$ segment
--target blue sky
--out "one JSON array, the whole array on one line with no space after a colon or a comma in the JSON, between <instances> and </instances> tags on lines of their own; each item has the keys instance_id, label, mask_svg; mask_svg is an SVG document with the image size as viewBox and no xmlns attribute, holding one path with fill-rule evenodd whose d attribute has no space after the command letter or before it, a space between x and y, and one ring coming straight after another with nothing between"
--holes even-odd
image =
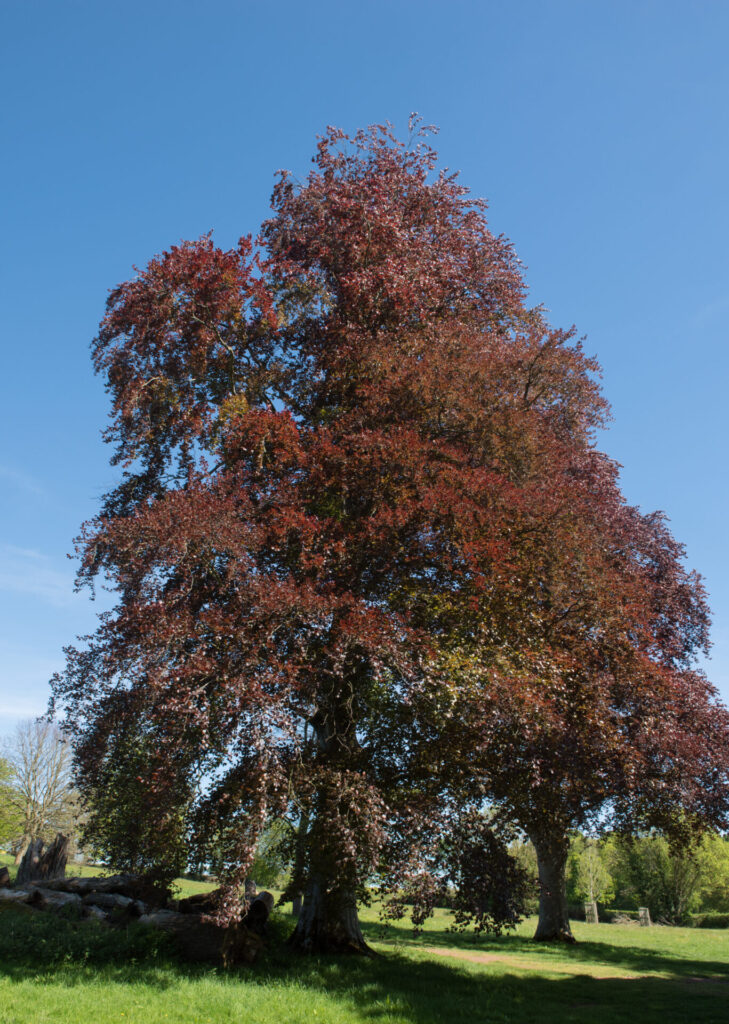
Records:
<instances>
[{"instance_id":1,"label":"blue sky","mask_svg":"<svg viewBox=\"0 0 729 1024\"><path fill-rule=\"evenodd\" d=\"M556 325L575 324L602 365L615 420L599 444L623 465L623 488L630 502L666 511L692 565L705 576L714 613L714 652L706 670L729 701L729 547L724 519L729 489L726 467L729 282L729 136L727 132L729 6L721 0L475 0L276 3L97 2L5 0L0 15L3 159L0 166L3 206L0 287L3 371L0 377L0 734L46 706L48 676L62 665L62 646L93 627L97 606L73 592L72 539L114 477L100 435L108 412L103 387L90 371L89 348L109 289L169 244L213 230L219 244L230 245L265 217L275 170L285 167L305 175L318 133L329 123L349 130L390 119L403 133L411 110L441 127L436 148L474 193L489 198L491 228L511 237L524 263L533 301L546 305Z\"/></svg>"}]
</instances>

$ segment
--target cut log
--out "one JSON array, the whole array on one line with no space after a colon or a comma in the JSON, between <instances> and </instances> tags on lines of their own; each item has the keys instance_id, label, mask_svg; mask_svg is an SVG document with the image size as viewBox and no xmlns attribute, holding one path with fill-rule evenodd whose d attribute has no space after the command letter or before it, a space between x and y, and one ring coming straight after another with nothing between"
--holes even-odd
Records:
<instances>
[{"instance_id":1,"label":"cut log","mask_svg":"<svg viewBox=\"0 0 729 1024\"><path fill-rule=\"evenodd\" d=\"M71 905L81 906L81 897L76 894L61 892L41 887L34 887L29 901L31 905L40 910L51 910L56 911Z\"/></svg>"},{"instance_id":2,"label":"cut log","mask_svg":"<svg viewBox=\"0 0 729 1024\"><path fill-rule=\"evenodd\" d=\"M255 962L264 945L264 941L262 937L249 929L242 922L240 924L225 929L225 936L222 949L222 963L227 967L242 964L251 964Z\"/></svg>"},{"instance_id":3,"label":"cut log","mask_svg":"<svg viewBox=\"0 0 729 1024\"><path fill-rule=\"evenodd\" d=\"M140 876L124 874L104 877L76 877L59 880L47 883L47 887L64 891L75 892L82 896L92 893L109 893L121 895L137 901L141 901L155 907L162 907L167 901L167 892L161 888L145 882Z\"/></svg>"},{"instance_id":4,"label":"cut log","mask_svg":"<svg viewBox=\"0 0 729 1024\"><path fill-rule=\"evenodd\" d=\"M130 897L122 895L118 893L107 893L91 892L83 896L82 900L85 905L95 905L107 910L127 910L135 901Z\"/></svg>"},{"instance_id":5,"label":"cut log","mask_svg":"<svg viewBox=\"0 0 729 1024\"><path fill-rule=\"evenodd\" d=\"M270 892L264 891L256 896L251 902L247 911L241 922L244 927L260 936L265 935L266 924L274 906L274 897Z\"/></svg>"},{"instance_id":6,"label":"cut log","mask_svg":"<svg viewBox=\"0 0 729 1024\"><path fill-rule=\"evenodd\" d=\"M263 947L263 938L241 923L224 928L203 920L201 915L167 910L160 910L140 916L139 922L161 929L174 935L178 945L188 960L221 963L225 966L243 963L253 963Z\"/></svg>"},{"instance_id":7,"label":"cut log","mask_svg":"<svg viewBox=\"0 0 729 1024\"><path fill-rule=\"evenodd\" d=\"M2 888L4 889L0 889L0 901L3 901L19 903L27 903L30 901L32 894L32 890L14 889Z\"/></svg>"},{"instance_id":8,"label":"cut log","mask_svg":"<svg viewBox=\"0 0 729 1024\"><path fill-rule=\"evenodd\" d=\"M217 909L221 889L216 889L209 892L195 894L191 896L171 903L170 908L180 913L187 914L206 914L211 913Z\"/></svg>"},{"instance_id":9,"label":"cut log","mask_svg":"<svg viewBox=\"0 0 729 1024\"><path fill-rule=\"evenodd\" d=\"M93 919L99 921L105 922L108 921L108 914L100 907L92 904L90 905L82 905L82 913L85 918Z\"/></svg>"}]
</instances>

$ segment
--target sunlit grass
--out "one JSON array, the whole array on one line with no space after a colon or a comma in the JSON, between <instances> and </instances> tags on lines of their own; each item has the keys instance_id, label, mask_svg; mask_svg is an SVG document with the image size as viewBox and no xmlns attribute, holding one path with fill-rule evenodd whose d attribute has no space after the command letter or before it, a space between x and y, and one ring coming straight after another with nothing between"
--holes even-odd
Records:
<instances>
[{"instance_id":1,"label":"sunlit grass","mask_svg":"<svg viewBox=\"0 0 729 1024\"><path fill-rule=\"evenodd\" d=\"M0 1024L148 1024L235 1022L239 1024L364 1024L371 1021L386 1024L462 1024L466 1022L597 1022L643 1021L664 1024L693 1021L727 1024L729 1017L729 931L575 924L576 947L546 946L531 941L535 921L524 922L514 934L499 937L450 934L448 913L440 910L417 938L405 922L382 929L375 907L362 910L366 934L379 956L374 959L293 956L284 945L293 920L286 907L275 910L267 952L257 966L230 972L182 963L167 936L135 924L118 930L93 922L73 921L19 907L0 907ZM485 962L446 957L433 951L447 947L460 956L477 957Z\"/></svg>"}]
</instances>

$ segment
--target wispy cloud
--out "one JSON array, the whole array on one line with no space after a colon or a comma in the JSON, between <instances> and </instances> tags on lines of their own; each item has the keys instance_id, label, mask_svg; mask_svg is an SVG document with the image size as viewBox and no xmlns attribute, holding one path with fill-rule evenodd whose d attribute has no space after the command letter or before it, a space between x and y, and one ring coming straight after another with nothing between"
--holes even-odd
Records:
<instances>
[{"instance_id":1,"label":"wispy cloud","mask_svg":"<svg viewBox=\"0 0 729 1024\"><path fill-rule=\"evenodd\" d=\"M6 465L0 465L0 479L5 481L20 490L38 496L44 495L46 492L40 483L30 475Z\"/></svg>"},{"instance_id":2,"label":"wispy cloud","mask_svg":"<svg viewBox=\"0 0 729 1024\"><path fill-rule=\"evenodd\" d=\"M70 567L64 571L58 568L52 559L37 550L23 548L4 543L0 548L0 591L22 594L33 595L56 607L65 607L77 600L73 590L74 573Z\"/></svg>"},{"instance_id":3,"label":"wispy cloud","mask_svg":"<svg viewBox=\"0 0 729 1024\"><path fill-rule=\"evenodd\" d=\"M729 311L729 295L723 295L704 305L696 311L691 319L691 325L694 327L707 327L715 321L720 320L723 324Z\"/></svg>"}]
</instances>

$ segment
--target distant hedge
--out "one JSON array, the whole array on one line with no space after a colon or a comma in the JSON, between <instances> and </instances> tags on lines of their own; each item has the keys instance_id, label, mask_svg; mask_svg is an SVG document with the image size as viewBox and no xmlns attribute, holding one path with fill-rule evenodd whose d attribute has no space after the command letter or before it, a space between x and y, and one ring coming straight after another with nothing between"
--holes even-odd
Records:
<instances>
[{"instance_id":1,"label":"distant hedge","mask_svg":"<svg viewBox=\"0 0 729 1024\"><path fill-rule=\"evenodd\" d=\"M706 912L692 915L691 926L699 928L712 928L716 929L725 928L729 928L729 913L716 913Z\"/></svg>"}]
</instances>

